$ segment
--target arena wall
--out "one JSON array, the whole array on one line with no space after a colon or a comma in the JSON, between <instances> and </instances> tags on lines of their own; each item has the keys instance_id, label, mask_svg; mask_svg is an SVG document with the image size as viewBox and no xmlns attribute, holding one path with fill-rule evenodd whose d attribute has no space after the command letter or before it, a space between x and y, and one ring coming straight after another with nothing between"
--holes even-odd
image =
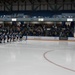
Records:
<instances>
[{"instance_id":1,"label":"arena wall","mask_svg":"<svg viewBox=\"0 0 75 75\"><path fill-rule=\"evenodd\" d=\"M68 37L68 40L59 40L59 37L50 37L38 36L27 36L27 40L39 40L52 41L74 41L75 43L75 37ZM24 36L23 39L26 39L26 36Z\"/></svg>"}]
</instances>

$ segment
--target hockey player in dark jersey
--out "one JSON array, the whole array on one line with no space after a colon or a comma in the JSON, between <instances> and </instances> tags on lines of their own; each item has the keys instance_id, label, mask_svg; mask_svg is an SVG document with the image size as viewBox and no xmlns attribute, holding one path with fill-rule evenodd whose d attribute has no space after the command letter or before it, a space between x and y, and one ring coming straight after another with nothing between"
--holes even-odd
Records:
<instances>
[{"instance_id":1,"label":"hockey player in dark jersey","mask_svg":"<svg viewBox=\"0 0 75 75\"><path fill-rule=\"evenodd\" d=\"M6 36L5 31L2 36L3 41L5 44Z\"/></svg>"},{"instance_id":2,"label":"hockey player in dark jersey","mask_svg":"<svg viewBox=\"0 0 75 75\"><path fill-rule=\"evenodd\" d=\"M16 32L16 37L17 41L19 38L19 34L20 33Z\"/></svg>"},{"instance_id":3,"label":"hockey player in dark jersey","mask_svg":"<svg viewBox=\"0 0 75 75\"><path fill-rule=\"evenodd\" d=\"M0 43L2 43L2 32L0 32Z\"/></svg>"},{"instance_id":4,"label":"hockey player in dark jersey","mask_svg":"<svg viewBox=\"0 0 75 75\"><path fill-rule=\"evenodd\" d=\"M9 42L9 31L7 34L7 42Z\"/></svg>"},{"instance_id":5,"label":"hockey player in dark jersey","mask_svg":"<svg viewBox=\"0 0 75 75\"><path fill-rule=\"evenodd\" d=\"M9 37L11 43L12 40L12 32L10 32Z\"/></svg>"},{"instance_id":6,"label":"hockey player in dark jersey","mask_svg":"<svg viewBox=\"0 0 75 75\"><path fill-rule=\"evenodd\" d=\"M15 41L16 35L14 31L13 36L13 43Z\"/></svg>"},{"instance_id":7,"label":"hockey player in dark jersey","mask_svg":"<svg viewBox=\"0 0 75 75\"><path fill-rule=\"evenodd\" d=\"M23 38L22 33L22 32L19 33L20 41L22 41L22 36Z\"/></svg>"}]
</instances>

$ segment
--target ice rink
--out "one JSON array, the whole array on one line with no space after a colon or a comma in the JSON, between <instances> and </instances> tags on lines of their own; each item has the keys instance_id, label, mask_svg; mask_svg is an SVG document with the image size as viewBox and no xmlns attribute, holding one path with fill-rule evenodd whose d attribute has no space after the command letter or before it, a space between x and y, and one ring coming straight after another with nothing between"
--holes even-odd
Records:
<instances>
[{"instance_id":1,"label":"ice rink","mask_svg":"<svg viewBox=\"0 0 75 75\"><path fill-rule=\"evenodd\" d=\"M75 42L63 41L42 41L36 40L38 41L34 40L35 41L31 40L26 40L28 41L21 41L9 43L4 44L0 44L0 75L75 75Z\"/></svg>"}]
</instances>

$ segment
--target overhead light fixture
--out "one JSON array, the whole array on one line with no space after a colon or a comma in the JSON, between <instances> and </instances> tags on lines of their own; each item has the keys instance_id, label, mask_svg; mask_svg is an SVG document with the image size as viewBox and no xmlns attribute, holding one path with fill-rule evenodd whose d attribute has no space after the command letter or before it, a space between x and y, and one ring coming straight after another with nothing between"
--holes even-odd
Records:
<instances>
[{"instance_id":1,"label":"overhead light fixture","mask_svg":"<svg viewBox=\"0 0 75 75\"><path fill-rule=\"evenodd\" d=\"M73 18L67 18L67 21L73 21Z\"/></svg>"},{"instance_id":2,"label":"overhead light fixture","mask_svg":"<svg viewBox=\"0 0 75 75\"><path fill-rule=\"evenodd\" d=\"M38 18L38 21L44 21L44 18Z\"/></svg>"},{"instance_id":3,"label":"overhead light fixture","mask_svg":"<svg viewBox=\"0 0 75 75\"><path fill-rule=\"evenodd\" d=\"M12 18L12 21L17 21L17 19L16 18Z\"/></svg>"}]
</instances>

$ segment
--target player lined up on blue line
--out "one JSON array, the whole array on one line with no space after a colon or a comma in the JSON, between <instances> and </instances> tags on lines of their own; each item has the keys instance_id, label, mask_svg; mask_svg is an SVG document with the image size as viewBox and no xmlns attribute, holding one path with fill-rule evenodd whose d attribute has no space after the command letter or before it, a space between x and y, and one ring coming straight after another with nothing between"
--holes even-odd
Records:
<instances>
[{"instance_id":1,"label":"player lined up on blue line","mask_svg":"<svg viewBox=\"0 0 75 75\"><path fill-rule=\"evenodd\" d=\"M12 32L8 33L10 32L5 33L4 31L4 33L0 32L0 43L5 43L10 42L14 42L20 40L18 41L22 41L22 37L23 37L21 33L22 32L18 33L16 32Z\"/></svg>"}]
</instances>

